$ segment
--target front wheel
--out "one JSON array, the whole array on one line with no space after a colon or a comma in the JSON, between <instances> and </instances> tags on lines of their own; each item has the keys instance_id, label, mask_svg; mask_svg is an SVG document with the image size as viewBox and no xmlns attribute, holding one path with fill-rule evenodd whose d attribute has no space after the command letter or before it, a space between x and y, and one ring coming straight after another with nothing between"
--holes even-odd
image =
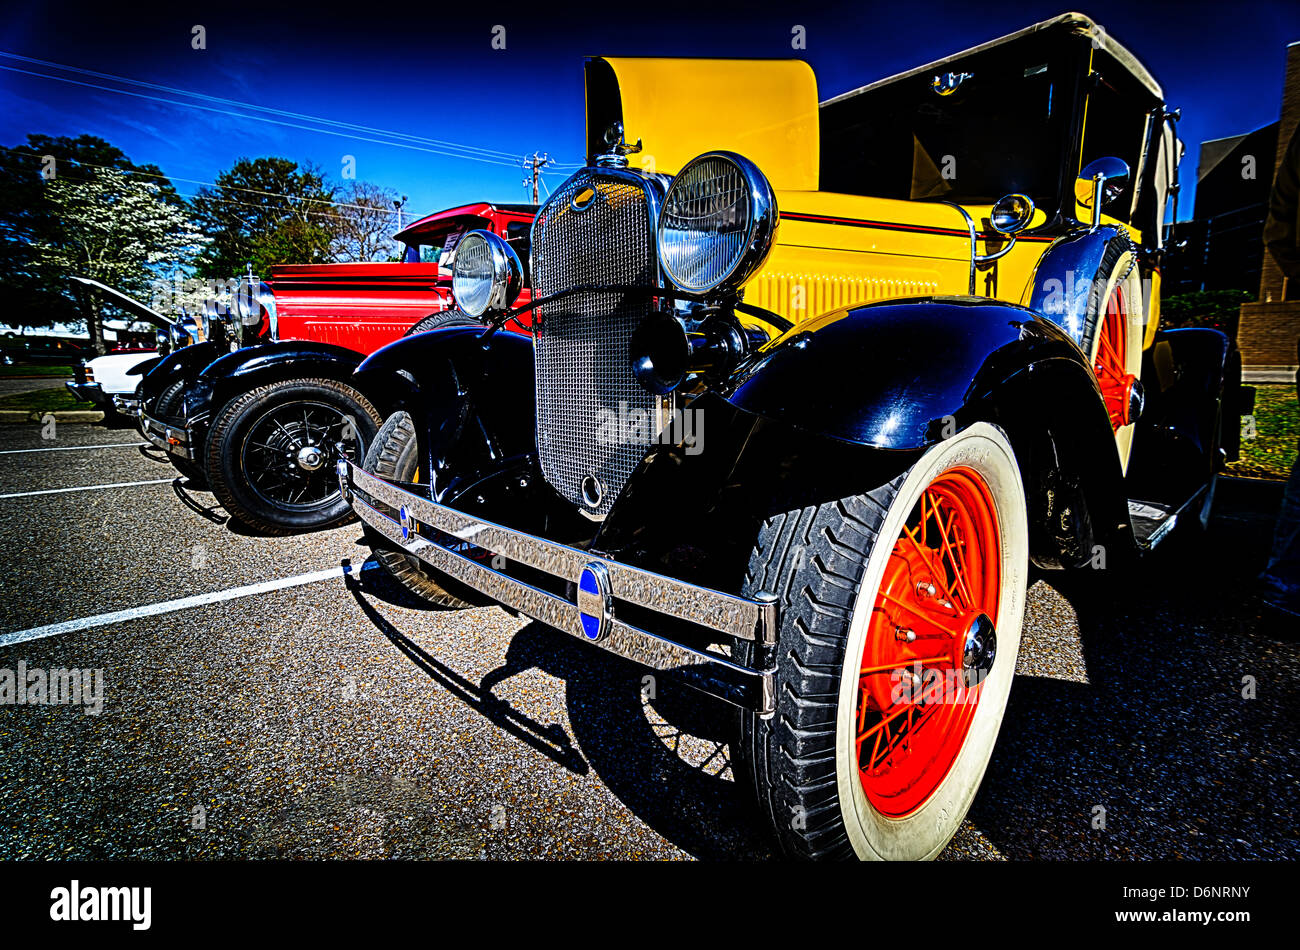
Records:
<instances>
[{"instance_id":1,"label":"front wheel","mask_svg":"<svg viewBox=\"0 0 1300 950\"><path fill-rule=\"evenodd\" d=\"M782 849L792 857L926 860L938 854L957 830L976 794L998 734L1016 663L1027 582L1028 546L1024 493L1014 453L1000 429L980 422L928 450L907 472L870 492L774 516L765 523L751 555L745 592L775 594L781 604L776 715L766 721L745 713L737 756Z\"/></svg>"},{"instance_id":2,"label":"front wheel","mask_svg":"<svg viewBox=\"0 0 1300 950\"><path fill-rule=\"evenodd\" d=\"M382 420L377 410L365 396L350 385L328 378L303 378L264 384L239 395L218 409L207 444L207 466L213 493L231 515L263 534L283 534L334 527L352 519L354 513L339 489L336 470L339 444L353 462L362 459Z\"/></svg>"},{"instance_id":3,"label":"front wheel","mask_svg":"<svg viewBox=\"0 0 1300 950\"><path fill-rule=\"evenodd\" d=\"M368 529L367 533L372 543L372 556L400 584L418 597L439 607L459 609L483 605L487 602L481 595L409 554L396 549L377 533ZM386 480L405 483L422 483L416 427L412 418L405 410L391 415L384 423L366 455L363 467L373 475Z\"/></svg>"},{"instance_id":4,"label":"front wheel","mask_svg":"<svg viewBox=\"0 0 1300 950\"><path fill-rule=\"evenodd\" d=\"M185 423L183 404L184 392L187 381L179 378L166 387L160 394L153 405L152 414L165 423L179 427L184 427ZM199 462L183 459L169 453L167 457L175 469L192 483L196 488L205 489L209 486L206 474Z\"/></svg>"}]
</instances>

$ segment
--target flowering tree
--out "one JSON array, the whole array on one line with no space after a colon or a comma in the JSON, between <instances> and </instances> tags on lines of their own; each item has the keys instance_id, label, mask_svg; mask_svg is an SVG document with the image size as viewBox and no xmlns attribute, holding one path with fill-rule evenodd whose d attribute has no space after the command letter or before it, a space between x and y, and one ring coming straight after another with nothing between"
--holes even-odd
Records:
<instances>
[{"instance_id":1,"label":"flowering tree","mask_svg":"<svg viewBox=\"0 0 1300 950\"><path fill-rule=\"evenodd\" d=\"M207 243L181 208L165 200L159 185L119 169L101 168L76 179L57 177L46 184L45 199L58 227L56 235L35 242L37 264L46 271L88 277L147 300L151 278L190 262ZM100 303L93 294L76 287L76 293L92 346L102 354L105 350Z\"/></svg>"}]
</instances>

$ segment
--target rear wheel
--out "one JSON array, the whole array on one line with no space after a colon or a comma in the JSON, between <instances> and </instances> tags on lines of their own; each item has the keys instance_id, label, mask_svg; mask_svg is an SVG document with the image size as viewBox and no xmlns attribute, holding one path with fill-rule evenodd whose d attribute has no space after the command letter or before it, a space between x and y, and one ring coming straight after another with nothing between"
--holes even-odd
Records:
<instances>
[{"instance_id":1,"label":"rear wheel","mask_svg":"<svg viewBox=\"0 0 1300 950\"><path fill-rule=\"evenodd\" d=\"M155 417L168 424L184 428L183 395L187 380L181 379L172 383L162 391L155 402L152 413ZM208 487L208 481L200 463L168 454L167 458L178 471L198 488Z\"/></svg>"},{"instance_id":2,"label":"rear wheel","mask_svg":"<svg viewBox=\"0 0 1300 950\"><path fill-rule=\"evenodd\" d=\"M340 443L349 459L361 459L373 439L382 418L371 402L355 388L330 378L305 378L260 385L232 399L217 411L207 445L207 463L214 494L230 514L264 534L281 534L334 527L352 519L353 511L339 490L335 465Z\"/></svg>"},{"instance_id":3,"label":"rear wheel","mask_svg":"<svg viewBox=\"0 0 1300 950\"><path fill-rule=\"evenodd\" d=\"M935 857L957 830L979 787L1000 727L1018 652L1028 567L1027 525L1023 490L1013 452L1000 430L983 422L930 449L908 472L870 492L778 515L765 523L750 559L747 593L771 592L781 600L776 715L767 721L745 713L737 757L783 850L792 856L816 858L921 859Z\"/></svg>"},{"instance_id":4,"label":"rear wheel","mask_svg":"<svg viewBox=\"0 0 1300 950\"><path fill-rule=\"evenodd\" d=\"M480 595L411 555L395 549L374 532L368 532L373 545L373 556L400 584L419 597L439 606L451 608L468 608L486 603ZM421 477L416 429L410 414L400 410L386 420L373 441L365 459L364 469L377 477L394 482L419 483Z\"/></svg>"}]
</instances>

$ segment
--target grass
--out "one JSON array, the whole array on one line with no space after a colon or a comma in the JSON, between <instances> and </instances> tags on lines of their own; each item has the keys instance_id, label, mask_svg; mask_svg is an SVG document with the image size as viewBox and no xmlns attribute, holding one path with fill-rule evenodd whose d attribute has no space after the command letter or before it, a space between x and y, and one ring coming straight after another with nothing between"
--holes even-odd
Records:
<instances>
[{"instance_id":1,"label":"grass","mask_svg":"<svg viewBox=\"0 0 1300 950\"><path fill-rule=\"evenodd\" d=\"M89 403L78 400L64 387L54 389L14 394L0 398L0 410L13 410L43 412L67 410L93 410L98 408Z\"/></svg>"},{"instance_id":2,"label":"grass","mask_svg":"<svg viewBox=\"0 0 1300 950\"><path fill-rule=\"evenodd\" d=\"M24 377L28 376L41 377L69 377L73 376L74 371L72 366L60 365L44 365L22 364L8 365L0 364L0 377Z\"/></svg>"},{"instance_id":3,"label":"grass","mask_svg":"<svg viewBox=\"0 0 1300 950\"><path fill-rule=\"evenodd\" d=\"M1253 417L1243 417L1243 423L1240 459L1228 466L1227 473L1252 477L1286 479L1297 457L1297 443L1300 438L1300 406L1297 402L1295 386L1288 384L1255 384L1257 392Z\"/></svg>"}]
</instances>

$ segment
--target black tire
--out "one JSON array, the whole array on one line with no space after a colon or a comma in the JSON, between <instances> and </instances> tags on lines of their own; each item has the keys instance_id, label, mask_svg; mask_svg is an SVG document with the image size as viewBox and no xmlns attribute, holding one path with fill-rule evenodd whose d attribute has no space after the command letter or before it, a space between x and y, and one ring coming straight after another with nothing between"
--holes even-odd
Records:
<instances>
[{"instance_id":1,"label":"black tire","mask_svg":"<svg viewBox=\"0 0 1300 950\"><path fill-rule=\"evenodd\" d=\"M410 555L394 549L385 539L371 530L367 535L372 544L373 556L401 585L419 597L437 606L460 609L484 605L487 601L482 596ZM372 442L364 463L365 470L384 479L409 483L420 479L417 433L411 416L402 410L388 417Z\"/></svg>"},{"instance_id":2,"label":"black tire","mask_svg":"<svg viewBox=\"0 0 1300 950\"><path fill-rule=\"evenodd\" d=\"M184 427L183 396L186 383L186 379L178 379L165 388L154 403L152 415L166 423L180 427ZM175 469L192 483L195 487L206 489L209 483L201 464L195 461L181 459L169 453L167 457Z\"/></svg>"},{"instance_id":3,"label":"black tire","mask_svg":"<svg viewBox=\"0 0 1300 950\"><path fill-rule=\"evenodd\" d=\"M744 711L734 761L738 781L748 785L781 850L789 857L812 859L877 858L931 858L944 848L969 808L992 751L1015 664L1028 570L1028 536L1021 481L1009 444L995 427L979 424L932 449L902 476L863 494L775 515L763 524L748 565L745 594L775 594L782 610L776 654L776 714L766 721ZM894 820L873 809L859 789L858 752L851 750L859 707L846 705L845 696L855 690L862 659L861 650L876 608L880 577L901 527L935 474L970 465L990 474L996 497L1003 569L996 656L970 730L951 769L938 776L935 791L912 813ZM748 663L753 646L741 642L738 657Z\"/></svg>"},{"instance_id":4,"label":"black tire","mask_svg":"<svg viewBox=\"0 0 1300 950\"><path fill-rule=\"evenodd\" d=\"M352 386L329 378L302 378L263 384L236 396L216 412L208 439L206 458L213 493L231 515L262 534L285 534L331 528L351 521L355 514L338 489L335 467L337 442L344 438L354 446L349 457L362 458L380 425L381 417L373 403ZM312 451L308 468L302 455Z\"/></svg>"},{"instance_id":5,"label":"black tire","mask_svg":"<svg viewBox=\"0 0 1300 950\"><path fill-rule=\"evenodd\" d=\"M484 322L471 316L456 308L451 309L428 315L414 324L405 332L403 336L410 336L427 331L444 327L459 326L484 327Z\"/></svg>"}]
</instances>

